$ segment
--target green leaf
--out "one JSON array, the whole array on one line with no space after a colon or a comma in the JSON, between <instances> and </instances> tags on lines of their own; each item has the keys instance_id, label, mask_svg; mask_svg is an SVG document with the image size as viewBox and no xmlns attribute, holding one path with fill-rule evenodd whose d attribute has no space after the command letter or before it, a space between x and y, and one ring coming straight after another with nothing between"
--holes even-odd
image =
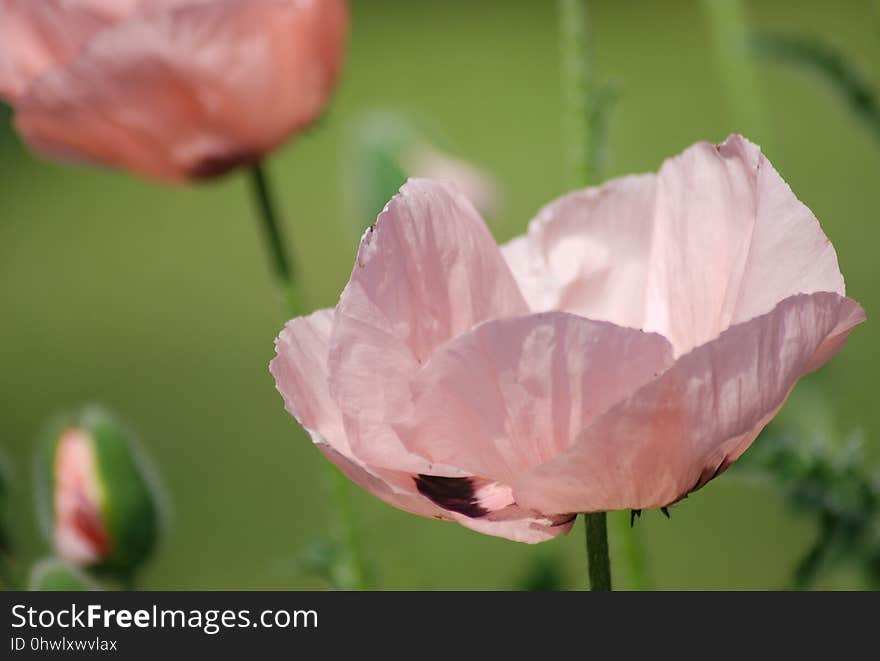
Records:
<instances>
[{"instance_id":1,"label":"green leaf","mask_svg":"<svg viewBox=\"0 0 880 661\"><path fill-rule=\"evenodd\" d=\"M872 586L880 583L880 567L876 563L880 555L880 481L869 471L864 458L862 436L856 432L842 438L837 429L828 399L813 377L802 382L794 391L785 407L735 466L737 471L761 476L782 493L790 509L813 518L817 528L816 539L796 565L789 585L795 589L810 589L825 571L843 563L861 565Z\"/></svg>"},{"instance_id":2,"label":"green leaf","mask_svg":"<svg viewBox=\"0 0 880 661\"><path fill-rule=\"evenodd\" d=\"M858 68L845 54L817 38L764 31L759 31L752 34L749 47L757 56L778 61L814 74L828 85L840 100L880 142L880 102L878 94Z\"/></svg>"}]
</instances>

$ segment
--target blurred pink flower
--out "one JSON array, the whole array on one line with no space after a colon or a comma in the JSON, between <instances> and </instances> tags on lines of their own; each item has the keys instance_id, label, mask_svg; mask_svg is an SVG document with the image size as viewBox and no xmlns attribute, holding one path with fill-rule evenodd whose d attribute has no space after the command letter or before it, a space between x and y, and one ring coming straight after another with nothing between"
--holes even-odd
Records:
<instances>
[{"instance_id":1,"label":"blurred pink flower","mask_svg":"<svg viewBox=\"0 0 880 661\"><path fill-rule=\"evenodd\" d=\"M15 107L15 125L31 148L49 156L122 167L153 179L181 181L213 176L255 161L319 117L341 69L347 32L347 13L345 0L0 0L0 94Z\"/></svg>"},{"instance_id":2,"label":"blurred pink flower","mask_svg":"<svg viewBox=\"0 0 880 661\"><path fill-rule=\"evenodd\" d=\"M336 308L291 320L278 338L271 369L288 411L307 429L322 452L350 478L394 506L420 515L453 520L482 532L527 542L542 541L569 529L574 512L665 507L706 484L741 455L784 402L797 380L839 352L851 328L865 319L862 308L846 296L835 252L812 213L795 196L755 145L735 135L719 146L700 143L664 163L658 175L629 176L560 198L543 209L524 235L499 248L471 204L450 186L410 179L364 235L352 274Z\"/></svg>"},{"instance_id":3,"label":"blurred pink flower","mask_svg":"<svg viewBox=\"0 0 880 661\"><path fill-rule=\"evenodd\" d=\"M493 214L497 209L499 199L498 186L489 173L462 159L456 158L423 143L410 148L404 155L404 169L415 177L450 182L469 199L477 210L484 216Z\"/></svg>"},{"instance_id":4,"label":"blurred pink flower","mask_svg":"<svg viewBox=\"0 0 880 661\"><path fill-rule=\"evenodd\" d=\"M110 537L104 525L101 510L102 496L93 445L88 432L77 429L68 429L59 438L55 457L54 476L55 481L54 500L54 543L56 552L61 559L76 565L91 565L102 561L110 552Z\"/></svg>"}]
</instances>

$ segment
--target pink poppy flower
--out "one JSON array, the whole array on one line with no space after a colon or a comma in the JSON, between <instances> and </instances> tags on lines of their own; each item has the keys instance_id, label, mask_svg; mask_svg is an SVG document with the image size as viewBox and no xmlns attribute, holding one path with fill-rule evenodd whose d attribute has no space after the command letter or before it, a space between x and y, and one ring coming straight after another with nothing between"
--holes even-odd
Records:
<instances>
[{"instance_id":1,"label":"pink poppy flower","mask_svg":"<svg viewBox=\"0 0 880 661\"><path fill-rule=\"evenodd\" d=\"M336 308L291 320L278 338L271 369L288 411L307 429L322 452L350 478L394 506L421 515L454 520L481 532L528 542L542 541L569 529L574 513L664 507L708 483L742 454L783 403L798 379L839 352L851 328L865 319L860 305L846 297L835 251L811 212L795 196L755 145L735 135L719 146L700 143L664 163L658 174L623 177L599 187L566 195L543 209L524 235L499 248L471 204L450 186L410 179L363 237L352 274Z\"/></svg>"},{"instance_id":2,"label":"pink poppy flower","mask_svg":"<svg viewBox=\"0 0 880 661\"><path fill-rule=\"evenodd\" d=\"M315 120L320 115L341 69L347 30L347 12L344 0L40 0L0 0L0 95L14 106L16 127L32 149L52 157L99 163L128 169L141 175L167 181L183 181L218 175L240 165L251 163Z\"/></svg>"}]
</instances>

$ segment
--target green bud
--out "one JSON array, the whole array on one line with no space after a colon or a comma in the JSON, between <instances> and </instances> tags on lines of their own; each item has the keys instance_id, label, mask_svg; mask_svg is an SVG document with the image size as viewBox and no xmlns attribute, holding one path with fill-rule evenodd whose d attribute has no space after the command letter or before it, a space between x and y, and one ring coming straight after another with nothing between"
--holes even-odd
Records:
<instances>
[{"instance_id":1,"label":"green bud","mask_svg":"<svg viewBox=\"0 0 880 661\"><path fill-rule=\"evenodd\" d=\"M404 117L392 111L371 111L357 121L351 133L349 151L347 157L346 184L351 189L349 203L357 231L362 232L375 221L376 217L409 177L420 177L450 182L471 201L480 213L491 217L500 205L500 197L497 183L487 172L464 160L453 156L438 148Z\"/></svg>"},{"instance_id":2,"label":"green bud","mask_svg":"<svg viewBox=\"0 0 880 661\"><path fill-rule=\"evenodd\" d=\"M58 557L72 565L92 568L126 582L151 554L159 540L160 520L156 488L139 449L128 432L110 414L91 406L78 414L59 418L48 429L37 465L38 502L44 530L51 542Z\"/></svg>"}]
</instances>

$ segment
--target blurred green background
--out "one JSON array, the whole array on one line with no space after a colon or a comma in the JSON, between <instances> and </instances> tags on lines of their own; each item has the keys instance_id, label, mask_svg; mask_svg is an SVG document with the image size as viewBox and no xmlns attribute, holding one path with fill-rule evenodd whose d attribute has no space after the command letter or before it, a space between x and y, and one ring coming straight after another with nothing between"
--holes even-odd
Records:
<instances>
[{"instance_id":1,"label":"blurred green background","mask_svg":"<svg viewBox=\"0 0 880 661\"><path fill-rule=\"evenodd\" d=\"M29 493L32 444L50 413L89 402L102 402L138 430L163 476L171 504L169 535L141 580L145 589L287 589L323 587L325 583L299 568L300 550L332 528L319 455L284 409L267 369L281 322L243 176L195 188L165 188L113 172L65 167L37 160L24 150L4 119L0 128L0 442L16 472L14 526L26 556L43 554ZM555 3L536 0L447 0L443 2L353 1L348 67L331 110L318 126L277 153L268 165L288 223L288 236L313 306L333 305L351 269L360 228L372 221L367 212L354 218L347 212L345 166L354 123L375 108L398 109L455 154L491 171L501 186L502 206L492 227L499 241L520 233L539 207L565 192ZM824 86L780 65L760 63L758 85L769 116L762 127L739 124L720 80L708 23L700 1L604 1L591 3L596 63L602 78L619 81L621 97L612 116L608 176L651 170L696 140L718 141L738 130L759 143L799 197L814 211L837 249L849 294L863 303L870 321L855 331L846 349L814 378L828 395L843 432L859 427L867 434L869 462L880 461L880 418L875 381L880 365L873 311L880 305L876 251L880 235L880 147ZM785 584L793 564L814 537L813 522L788 514L778 493L767 485L730 473L673 508L671 521L651 511L640 520L654 580L660 588L774 588ZM377 585L383 588L510 588L518 586L536 556L561 569L566 587L586 585L581 523L570 535L536 547L485 537L460 527L405 515L352 487L359 524ZM751 25L814 35L842 48L880 85L880 35L868 1L775 1L745 3ZM854 587L857 578L844 570L824 577L821 587Z\"/></svg>"}]
</instances>

